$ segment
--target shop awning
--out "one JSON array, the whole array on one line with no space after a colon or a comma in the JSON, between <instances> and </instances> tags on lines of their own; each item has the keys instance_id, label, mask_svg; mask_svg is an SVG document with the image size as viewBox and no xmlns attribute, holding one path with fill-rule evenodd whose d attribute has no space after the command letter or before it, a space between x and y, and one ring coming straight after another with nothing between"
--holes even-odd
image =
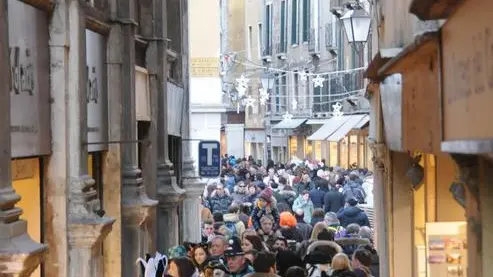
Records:
<instances>
[{"instance_id":1,"label":"shop awning","mask_svg":"<svg viewBox=\"0 0 493 277\"><path fill-rule=\"evenodd\" d=\"M393 117L400 116L402 150L407 151L418 149L427 153L440 153L441 134L440 83L440 35L439 31L432 31L417 36L413 42L405 47L395 58L393 58L380 68L379 75L388 76L396 74L400 74L402 78L402 82L400 82L402 99L399 102L401 106L399 114L389 115ZM382 106L388 104L382 103Z\"/></svg>"},{"instance_id":2,"label":"shop awning","mask_svg":"<svg viewBox=\"0 0 493 277\"><path fill-rule=\"evenodd\" d=\"M397 56L402 50L402 48L392 48L388 49L380 49L376 55L375 55L364 73L364 77L373 80L377 80L381 77L378 74L378 70L386 63L391 59Z\"/></svg>"},{"instance_id":3,"label":"shop awning","mask_svg":"<svg viewBox=\"0 0 493 277\"><path fill-rule=\"evenodd\" d=\"M460 4L465 1L460 1L454 0L456 1L444 0L413 0L410 6L410 13L416 15L419 19L424 21L427 20L432 20L445 19L455 11Z\"/></svg>"},{"instance_id":4,"label":"shop awning","mask_svg":"<svg viewBox=\"0 0 493 277\"><path fill-rule=\"evenodd\" d=\"M322 125L326 123L329 119L309 119L306 123L306 124L311 125Z\"/></svg>"},{"instance_id":5,"label":"shop awning","mask_svg":"<svg viewBox=\"0 0 493 277\"><path fill-rule=\"evenodd\" d=\"M352 129L356 128L356 126L368 115L351 115L347 117L349 117L340 128L339 128L328 137L327 140L333 142L337 142L344 138Z\"/></svg>"},{"instance_id":6,"label":"shop awning","mask_svg":"<svg viewBox=\"0 0 493 277\"><path fill-rule=\"evenodd\" d=\"M347 120L349 120L350 116L344 116L340 117L333 117L327 120L325 124L309 137L306 139L311 141L316 140L324 140L328 137L344 124Z\"/></svg>"},{"instance_id":7,"label":"shop awning","mask_svg":"<svg viewBox=\"0 0 493 277\"><path fill-rule=\"evenodd\" d=\"M289 119L291 120L285 119L283 120L277 124L272 127L274 129L294 129L298 127L302 124L306 122L308 120L305 118L303 119Z\"/></svg>"},{"instance_id":8,"label":"shop awning","mask_svg":"<svg viewBox=\"0 0 493 277\"><path fill-rule=\"evenodd\" d=\"M368 115L366 115L363 119L354 126L354 129L360 129L364 128L366 124L370 121L370 116Z\"/></svg>"}]
</instances>

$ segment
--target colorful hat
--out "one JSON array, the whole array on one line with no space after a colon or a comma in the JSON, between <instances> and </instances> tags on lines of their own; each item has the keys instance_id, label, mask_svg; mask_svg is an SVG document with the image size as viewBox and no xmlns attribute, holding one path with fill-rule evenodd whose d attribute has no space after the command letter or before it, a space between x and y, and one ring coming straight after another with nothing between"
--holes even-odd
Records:
<instances>
[{"instance_id":1,"label":"colorful hat","mask_svg":"<svg viewBox=\"0 0 493 277\"><path fill-rule=\"evenodd\" d=\"M263 190L260 194L259 198L260 198L264 200L268 203L270 203L272 200L273 193L271 189L269 188L267 188Z\"/></svg>"}]
</instances>

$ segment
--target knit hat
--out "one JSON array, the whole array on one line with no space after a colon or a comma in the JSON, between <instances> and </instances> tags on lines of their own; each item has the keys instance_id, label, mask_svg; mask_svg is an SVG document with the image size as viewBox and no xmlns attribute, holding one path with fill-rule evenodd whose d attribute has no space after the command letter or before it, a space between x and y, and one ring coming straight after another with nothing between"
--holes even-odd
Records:
<instances>
[{"instance_id":1,"label":"knit hat","mask_svg":"<svg viewBox=\"0 0 493 277\"><path fill-rule=\"evenodd\" d=\"M269 188L267 188L263 190L260 194L259 198L263 199L264 200L268 203L271 203L273 194L272 190Z\"/></svg>"},{"instance_id":2,"label":"knit hat","mask_svg":"<svg viewBox=\"0 0 493 277\"><path fill-rule=\"evenodd\" d=\"M285 227L295 227L297 224L296 218L289 212L282 212L280 215L280 226Z\"/></svg>"}]
</instances>

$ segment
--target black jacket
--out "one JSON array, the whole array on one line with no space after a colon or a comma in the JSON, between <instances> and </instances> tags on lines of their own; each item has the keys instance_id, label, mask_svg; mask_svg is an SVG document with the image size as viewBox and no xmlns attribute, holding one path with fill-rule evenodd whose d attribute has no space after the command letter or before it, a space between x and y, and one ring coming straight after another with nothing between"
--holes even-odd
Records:
<instances>
[{"instance_id":1,"label":"black jacket","mask_svg":"<svg viewBox=\"0 0 493 277\"><path fill-rule=\"evenodd\" d=\"M337 216L340 221L341 225L345 228L350 224L355 223L359 225L360 226L366 226L371 227L367 216L365 212L359 208L355 206L349 206L351 207L344 208L338 212Z\"/></svg>"},{"instance_id":2,"label":"black jacket","mask_svg":"<svg viewBox=\"0 0 493 277\"><path fill-rule=\"evenodd\" d=\"M336 213L343 207L344 207L345 202L343 194L341 192L334 190L330 190L332 191L327 192L324 197L324 203L325 207L324 208L325 213L330 212L332 212Z\"/></svg>"}]
</instances>

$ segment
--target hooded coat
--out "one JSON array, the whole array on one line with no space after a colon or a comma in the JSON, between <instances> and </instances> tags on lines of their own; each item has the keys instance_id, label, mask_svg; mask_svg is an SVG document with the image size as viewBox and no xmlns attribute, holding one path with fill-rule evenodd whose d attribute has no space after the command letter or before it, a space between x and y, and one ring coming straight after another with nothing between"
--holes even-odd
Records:
<instances>
[{"instance_id":1,"label":"hooded coat","mask_svg":"<svg viewBox=\"0 0 493 277\"><path fill-rule=\"evenodd\" d=\"M330 276L331 272L330 265L329 268L329 272L324 274L317 266L321 264L317 261L320 257L320 255L325 255L324 259L327 260L327 264L330 264L332 259L335 254L343 252L341 246L334 242L330 241L313 241L307 249L305 259L304 259L307 264L308 272L308 277L313 277ZM331 249L331 251L326 251L327 248Z\"/></svg>"},{"instance_id":2,"label":"hooded coat","mask_svg":"<svg viewBox=\"0 0 493 277\"><path fill-rule=\"evenodd\" d=\"M355 223L359 225L360 226L366 226L371 227L370 224L369 220L366 214L363 210L358 207L354 206L349 206L339 211L337 215L341 225L345 228L350 224Z\"/></svg>"},{"instance_id":3,"label":"hooded coat","mask_svg":"<svg viewBox=\"0 0 493 277\"><path fill-rule=\"evenodd\" d=\"M232 224L233 222L236 229L236 236L241 236L241 235L245 230L246 228L243 222L240 220L238 215L233 213L228 213L223 215L224 221L226 223L231 222Z\"/></svg>"}]
</instances>

